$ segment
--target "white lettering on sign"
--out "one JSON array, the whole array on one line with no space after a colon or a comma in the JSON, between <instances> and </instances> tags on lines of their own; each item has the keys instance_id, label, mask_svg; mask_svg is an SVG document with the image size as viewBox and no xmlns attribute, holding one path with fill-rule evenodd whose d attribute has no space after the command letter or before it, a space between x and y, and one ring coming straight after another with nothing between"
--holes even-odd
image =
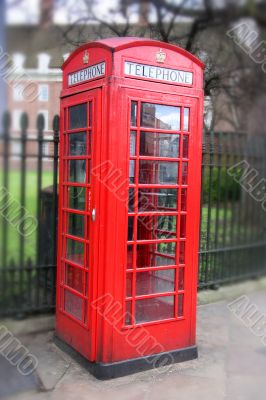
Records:
<instances>
[{"instance_id":1,"label":"white lettering on sign","mask_svg":"<svg viewBox=\"0 0 266 400\"><path fill-rule=\"evenodd\" d=\"M68 84L69 86L91 80L105 75L105 62L101 62L101 63L94 65L78 71L72 73L68 75Z\"/></svg>"},{"instance_id":2,"label":"white lettering on sign","mask_svg":"<svg viewBox=\"0 0 266 400\"><path fill-rule=\"evenodd\" d=\"M156 80L165 81L172 83L188 85L192 85L193 81L193 73L186 71L173 69L162 67L148 65L125 61L124 67L124 71L125 75Z\"/></svg>"}]
</instances>

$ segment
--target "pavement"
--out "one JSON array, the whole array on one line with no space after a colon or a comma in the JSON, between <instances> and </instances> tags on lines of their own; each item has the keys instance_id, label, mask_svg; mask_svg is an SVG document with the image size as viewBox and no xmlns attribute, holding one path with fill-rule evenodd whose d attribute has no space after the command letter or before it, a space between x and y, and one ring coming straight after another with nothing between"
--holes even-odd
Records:
<instances>
[{"instance_id":1,"label":"pavement","mask_svg":"<svg viewBox=\"0 0 266 400\"><path fill-rule=\"evenodd\" d=\"M32 375L25 377L19 374L15 366L11 365L0 355L0 398L12 400L86 400L139 400L198 400L202 397L206 400L266 400L266 339L264 344L260 333L251 328L252 318L243 320L236 317L234 313L228 307L228 303L239 297L239 293L226 300L204 305L198 306L198 319L197 338L199 353L199 359L166 367L159 370L150 370L129 376L108 381L99 381L88 373L86 369L70 356L57 347L52 339L54 334L52 330L36 333L19 334L19 339L38 358L38 368ZM248 292L246 299L256 312L256 316L262 320L266 314L266 288ZM264 331L266 337L266 327Z\"/></svg>"}]
</instances>

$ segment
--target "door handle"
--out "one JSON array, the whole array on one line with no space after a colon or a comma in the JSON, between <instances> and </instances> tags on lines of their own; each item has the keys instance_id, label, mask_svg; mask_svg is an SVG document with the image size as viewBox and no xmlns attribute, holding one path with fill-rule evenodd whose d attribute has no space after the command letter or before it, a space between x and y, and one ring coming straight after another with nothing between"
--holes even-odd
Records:
<instances>
[{"instance_id":1,"label":"door handle","mask_svg":"<svg viewBox=\"0 0 266 400\"><path fill-rule=\"evenodd\" d=\"M96 209L94 208L93 207L91 215L93 223L96 219Z\"/></svg>"}]
</instances>

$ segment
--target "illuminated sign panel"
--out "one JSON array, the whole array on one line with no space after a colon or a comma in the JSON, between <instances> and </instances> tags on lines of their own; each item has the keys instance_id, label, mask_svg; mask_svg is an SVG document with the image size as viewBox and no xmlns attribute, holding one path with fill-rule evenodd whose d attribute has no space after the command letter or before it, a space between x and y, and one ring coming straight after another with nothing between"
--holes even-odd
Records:
<instances>
[{"instance_id":1,"label":"illuminated sign panel","mask_svg":"<svg viewBox=\"0 0 266 400\"><path fill-rule=\"evenodd\" d=\"M68 85L70 86L88 81L101 77L105 75L105 62L102 62L97 64L83 69L75 72L68 75Z\"/></svg>"},{"instance_id":2,"label":"illuminated sign panel","mask_svg":"<svg viewBox=\"0 0 266 400\"><path fill-rule=\"evenodd\" d=\"M193 74L192 72L174 69L143 64L125 61L124 66L124 71L125 75L142 78L144 79L146 78L154 80L164 81L177 84L188 85L192 85L193 81Z\"/></svg>"}]
</instances>

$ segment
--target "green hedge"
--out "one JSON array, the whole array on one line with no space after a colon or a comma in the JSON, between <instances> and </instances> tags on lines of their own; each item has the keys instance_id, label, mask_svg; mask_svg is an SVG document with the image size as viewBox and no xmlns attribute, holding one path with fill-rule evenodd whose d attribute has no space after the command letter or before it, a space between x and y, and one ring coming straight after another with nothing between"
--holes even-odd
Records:
<instances>
[{"instance_id":1,"label":"green hedge","mask_svg":"<svg viewBox=\"0 0 266 400\"><path fill-rule=\"evenodd\" d=\"M203 204L208 203L209 199L209 191L210 193L210 199L211 203L215 203L219 200L220 202L231 201L238 201L240 198L241 188L240 184L233 179L228 173L226 167L212 167L212 172L210 172L210 168L205 168L205 171L202 183L203 197ZM241 174L241 171L238 172Z\"/></svg>"}]
</instances>

